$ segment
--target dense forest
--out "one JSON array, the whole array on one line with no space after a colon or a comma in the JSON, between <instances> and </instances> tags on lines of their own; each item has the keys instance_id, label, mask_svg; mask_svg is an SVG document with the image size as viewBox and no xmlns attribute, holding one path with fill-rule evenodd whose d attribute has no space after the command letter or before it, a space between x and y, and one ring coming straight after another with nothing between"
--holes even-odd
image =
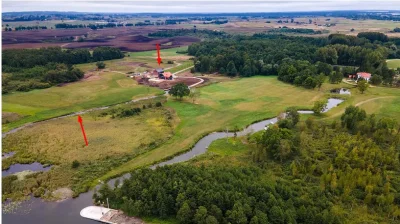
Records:
<instances>
[{"instance_id":1,"label":"dense forest","mask_svg":"<svg viewBox=\"0 0 400 224\"><path fill-rule=\"evenodd\" d=\"M2 77L2 93L7 93L11 91L28 91L34 89L48 88L48 87L62 83L72 82L83 78L83 72L71 65L77 64L122 58L124 57L123 53L117 48L105 47L99 47L94 49L92 55L88 49L81 49L63 50L59 47L50 47L52 48L30 49L11 49L3 50L2 71L5 73Z\"/></svg>"},{"instance_id":2,"label":"dense forest","mask_svg":"<svg viewBox=\"0 0 400 224\"><path fill-rule=\"evenodd\" d=\"M400 165L399 161L400 127L393 118L378 118L374 115L368 115L362 110L350 105L342 116L340 122L333 121L329 124L318 122L310 118L303 122L299 122L299 114L294 109L288 109L288 116L266 130L249 137L251 143L257 145L248 152L254 160L246 166L222 166L217 164L208 166L182 165L172 165L155 169L141 169L133 172L130 179L125 180L121 187L117 181L114 189L104 184L93 197L97 203L104 203L108 197L111 207L121 209L129 215L144 217L154 216L162 218L173 217L180 223L255 223L345 223L354 218L350 215L353 207L368 206L368 212L380 221L394 221L400 219ZM272 170L276 170L278 177L272 179L262 177Z\"/></svg>"},{"instance_id":3,"label":"dense forest","mask_svg":"<svg viewBox=\"0 0 400 224\"><path fill-rule=\"evenodd\" d=\"M332 34L327 37L316 38L306 37L293 37L263 33L255 34L251 37L237 36L220 40L212 40L191 45L188 49L189 54L196 57L194 70L202 73L217 72L231 76L239 75L245 77L255 75L279 75L279 80L298 85L314 88L318 82L317 76L322 73L327 76L342 76L358 71L369 72L383 80L384 84L391 85L396 71L388 69L385 60L389 58L400 58L399 41L388 39L386 35L374 32L365 33L359 33L357 37L338 34ZM324 70L319 64L329 68ZM332 71L333 66L336 70Z\"/></svg>"}]
</instances>

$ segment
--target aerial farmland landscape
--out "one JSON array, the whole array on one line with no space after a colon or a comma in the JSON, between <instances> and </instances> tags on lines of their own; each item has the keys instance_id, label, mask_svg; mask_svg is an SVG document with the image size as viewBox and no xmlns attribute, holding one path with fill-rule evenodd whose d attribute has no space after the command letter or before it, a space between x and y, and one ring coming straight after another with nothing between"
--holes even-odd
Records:
<instances>
[{"instance_id":1,"label":"aerial farmland landscape","mask_svg":"<svg viewBox=\"0 0 400 224\"><path fill-rule=\"evenodd\" d=\"M331 224L400 223L400 4L396 1L250 1L117 1L18 1L4 0L2 4L2 182L2 224L68 224L110 223L115 224L246 224L327 223Z\"/></svg>"}]
</instances>

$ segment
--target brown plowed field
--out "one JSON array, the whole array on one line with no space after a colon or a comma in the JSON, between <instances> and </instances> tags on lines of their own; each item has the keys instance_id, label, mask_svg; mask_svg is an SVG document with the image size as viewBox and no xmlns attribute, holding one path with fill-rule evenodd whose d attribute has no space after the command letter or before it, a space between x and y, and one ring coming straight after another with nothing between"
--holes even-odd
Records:
<instances>
[{"instance_id":1,"label":"brown plowed field","mask_svg":"<svg viewBox=\"0 0 400 224\"><path fill-rule=\"evenodd\" d=\"M65 48L92 48L100 46L110 46L119 48L126 51L140 51L153 50L156 43L163 44L169 43L163 47L166 48L170 48L188 45L194 42L200 41L200 39L193 37L182 37L160 38L150 38L146 36L147 34L162 29L166 27L158 26L156 27L137 27L109 28L98 30L92 30L87 28L77 29L57 29L24 31L2 32L3 49L18 48L34 48L56 46L61 46ZM70 41L65 41L65 39L73 37L75 39L86 34L87 38L84 42ZM169 26L168 29L175 29L180 27L174 26Z\"/></svg>"}]
</instances>

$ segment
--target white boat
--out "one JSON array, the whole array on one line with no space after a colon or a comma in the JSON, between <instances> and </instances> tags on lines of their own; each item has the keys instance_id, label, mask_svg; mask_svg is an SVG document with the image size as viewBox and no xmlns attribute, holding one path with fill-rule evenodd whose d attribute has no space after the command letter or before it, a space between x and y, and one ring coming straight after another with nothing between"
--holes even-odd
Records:
<instances>
[{"instance_id":1,"label":"white boat","mask_svg":"<svg viewBox=\"0 0 400 224\"><path fill-rule=\"evenodd\" d=\"M94 220L105 223L114 224L116 223L110 221L112 217L118 213L118 210L111 209L98 206L89 206L87 207L86 207L80 211L80 214L82 217Z\"/></svg>"}]
</instances>

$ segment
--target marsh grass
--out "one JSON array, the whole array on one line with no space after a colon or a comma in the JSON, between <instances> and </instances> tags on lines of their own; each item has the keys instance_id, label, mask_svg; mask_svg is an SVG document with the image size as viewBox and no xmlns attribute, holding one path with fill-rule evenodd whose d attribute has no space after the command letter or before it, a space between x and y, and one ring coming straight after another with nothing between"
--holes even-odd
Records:
<instances>
[{"instance_id":1,"label":"marsh grass","mask_svg":"<svg viewBox=\"0 0 400 224\"><path fill-rule=\"evenodd\" d=\"M86 146L76 117L68 117L44 122L27 128L3 138L3 150L7 152L12 151L17 152L14 156L3 160L3 170L13 163L26 163L37 161L54 165L50 171L36 174L31 176L26 175L24 180L12 181L12 192L2 196L17 199L34 192L41 187L50 191L63 187L70 187L74 192L74 196L88 190L92 182L97 178L139 155L160 145L172 136L174 132L175 122L173 111L163 107L155 107L142 110L139 114L121 118L113 118L109 115L100 115L100 111L93 112L81 115L90 146ZM147 104L163 101L162 96L161 98L135 103L114 106L104 112L116 111L127 108L135 108ZM73 161L79 161L79 167L72 168ZM41 195L39 195L52 200L51 194Z\"/></svg>"}]
</instances>

